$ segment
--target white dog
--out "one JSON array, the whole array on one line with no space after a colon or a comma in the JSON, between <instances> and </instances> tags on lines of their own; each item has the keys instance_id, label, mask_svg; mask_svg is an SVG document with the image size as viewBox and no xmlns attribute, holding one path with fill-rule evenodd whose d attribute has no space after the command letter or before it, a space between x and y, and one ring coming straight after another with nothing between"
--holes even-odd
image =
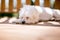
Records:
<instances>
[{"instance_id":1,"label":"white dog","mask_svg":"<svg viewBox=\"0 0 60 40\"><path fill-rule=\"evenodd\" d=\"M34 23L38 23L39 19L40 21L47 21L52 19L54 15L56 18L59 18L57 16L59 16L60 17L59 14L56 13L55 15L55 11L50 8L47 7L40 7L40 6L31 6L31 5L26 5L22 7L21 10L19 11L19 19L17 21L15 21L16 23L22 23L23 24L27 23L27 24L34 24ZM57 16L56 15L57 14Z\"/></svg>"},{"instance_id":2,"label":"white dog","mask_svg":"<svg viewBox=\"0 0 60 40\"><path fill-rule=\"evenodd\" d=\"M38 22L39 20L39 14L40 14L34 6L26 5L27 6L23 6L19 12L19 19L13 22L18 23L19 23L26 24L24 23L30 24L34 24Z\"/></svg>"}]
</instances>

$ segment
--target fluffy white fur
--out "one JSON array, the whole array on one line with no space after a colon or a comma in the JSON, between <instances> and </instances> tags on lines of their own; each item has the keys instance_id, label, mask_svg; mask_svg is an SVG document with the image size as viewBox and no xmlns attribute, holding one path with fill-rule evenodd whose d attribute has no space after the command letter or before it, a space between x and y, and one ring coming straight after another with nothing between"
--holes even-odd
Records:
<instances>
[{"instance_id":1,"label":"fluffy white fur","mask_svg":"<svg viewBox=\"0 0 60 40\"><path fill-rule=\"evenodd\" d=\"M19 19L16 21L14 22L18 23L16 22L20 23L24 23L25 25L25 23L29 24L33 23L32 24L36 23L40 20L41 21L47 21L52 19L54 15L55 19L59 19L60 21L60 11L59 10L55 10L54 8L54 10L50 8L46 7L34 6L28 5L24 5L26 6L23 6L19 12Z\"/></svg>"},{"instance_id":2,"label":"fluffy white fur","mask_svg":"<svg viewBox=\"0 0 60 40\"><path fill-rule=\"evenodd\" d=\"M60 10L56 9L54 9L54 14L55 20L60 20Z\"/></svg>"},{"instance_id":3,"label":"fluffy white fur","mask_svg":"<svg viewBox=\"0 0 60 40\"><path fill-rule=\"evenodd\" d=\"M25 21L25 23L30 23L28 24L32 23L35 23L39 21L39 13L34 6L30 6L29 5L25 6L22 8L21 9L19 12L19 18L21 21L21 22Z\"/></svg>"},{"instance_id":4,"label":"fluffy white fur","mask_svg":"<svg viewBox=\"0 0 60 40\"><path fill-rule=\"evenodd\" d=\"M39 17L41 21L46 21L51 20L53 16L53 12L51 8L45 7L36 6L34 7L38 10L40 14L39 13L40 16Z\"/></svg>"}]
</instances>

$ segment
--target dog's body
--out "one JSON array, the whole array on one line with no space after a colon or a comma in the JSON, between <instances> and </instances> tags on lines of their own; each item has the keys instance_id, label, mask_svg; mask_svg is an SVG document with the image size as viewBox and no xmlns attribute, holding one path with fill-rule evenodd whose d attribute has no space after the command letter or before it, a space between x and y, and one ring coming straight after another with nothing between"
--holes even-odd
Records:
<instances>
[{"instance_id":1,"label":"dog's body","mask_svg":"<svg viewBox=\"0 0 60 40\"><path fill-rule=\"evenodd\" d=\"M60 20L60 10L56 9L52 10L54 11L53 16L54 14L55 20Z\"/></svg>"},{"instance_id":2,"label":"dog's body","mask_svg":"<svg viewBox=\"0 0 60 40\"><path fill-rule=\"evenodd\" d=\"M35 6L35 7L38 11L40 13L39 16L40 21L46 21L51 20L52 16L53 18L53 13L52 9L51 9L47 7L43 7Z\"/></svg>"},{"instance_id":3,"label":"dog's body","mask_svg":"<svg viewBox=\"0 0 60 40\"><path fill-rule=\"evenodd\" d=\"M60 20L60 11L58 10L59 11L46 7L34 6L28 5L24 5L26 6L23 6L19 12L19 19L16 21L15 22L21 23L24 24L26 23L29 24L33 23L31 24L38 23L38 21L46 21L50 20L55 17L56 20Z\"/></svg>"}]
</instances>

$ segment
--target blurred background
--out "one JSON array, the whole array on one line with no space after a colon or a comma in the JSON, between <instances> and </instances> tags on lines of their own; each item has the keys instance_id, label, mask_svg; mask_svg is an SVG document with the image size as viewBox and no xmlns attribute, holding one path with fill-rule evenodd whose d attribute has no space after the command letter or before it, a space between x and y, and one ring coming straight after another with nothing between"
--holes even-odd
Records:
<instances>
[{"instance_id":1,"label":"blurred background","mask_svg":"<svg viewBox=\"0 0 60 40\"><path fill-rule=\"evenodd\" d=\"M18 16L18 12L23 5L37 5L43 7L49 7L55 9L60 9L60 0L0 0L0 18L3 17L7 16L10 17L16 16L17 17Z\"/></svg>"}]
</instances>

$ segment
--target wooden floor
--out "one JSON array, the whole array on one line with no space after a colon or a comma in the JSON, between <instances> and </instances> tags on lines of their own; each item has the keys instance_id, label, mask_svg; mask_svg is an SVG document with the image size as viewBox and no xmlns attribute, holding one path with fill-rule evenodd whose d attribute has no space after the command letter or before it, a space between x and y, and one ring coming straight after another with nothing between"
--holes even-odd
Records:
<instances>
[{"instance_id":1,"label":"wooden floor","mask_svg":"<svg viewBox=\"0 0 60 40\"><path fill-rule=\"evenodd\" d=\"M58 24L51 24L49 23L43 24L43 22L41 23L32 25L28 25L24 24L26 25L22 24L0 24L0 40L33 40L31 39L38 40L60 40L60 24L56 23ZM24 37L23 38L23 36L24 36ZM31 38L32 37L34 38Z\"/></svg>"}]
</instances>

